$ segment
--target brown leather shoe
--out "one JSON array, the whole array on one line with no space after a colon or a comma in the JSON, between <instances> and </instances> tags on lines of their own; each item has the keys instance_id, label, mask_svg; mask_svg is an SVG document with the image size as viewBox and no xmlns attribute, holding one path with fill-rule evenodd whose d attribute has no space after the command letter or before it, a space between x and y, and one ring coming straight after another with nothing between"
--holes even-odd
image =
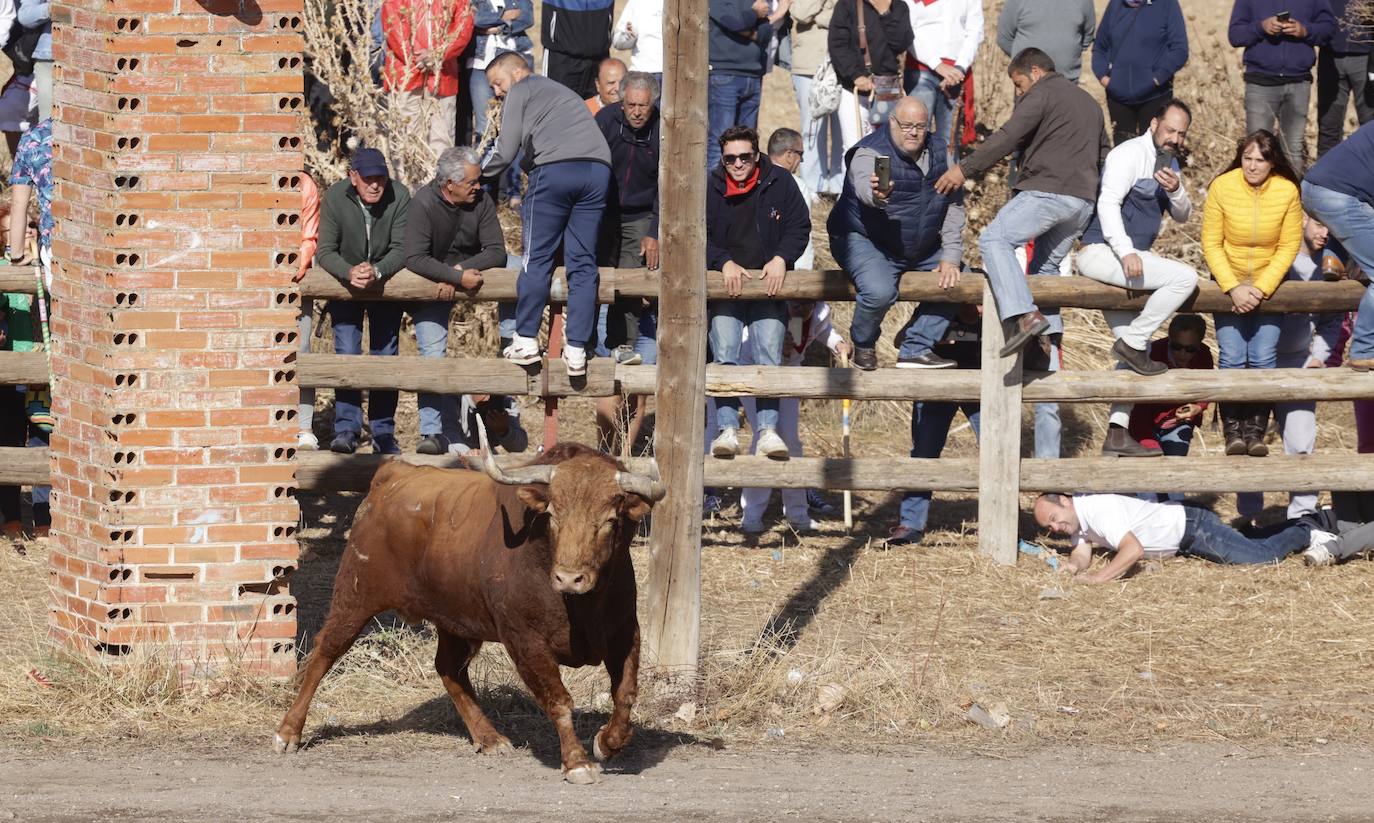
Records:
<instances>
[{"instance_id":1,"label":"brown leather shoe","mask_svg":"<svg viewBox=\"0 0 1374 823\"><path fill-rule=\"evenodd\" d=\"M1348 365L1353 369L1359 371L1367 371L1374 370L1374 359L1352 359L1348 361Z\"/></svg>"},{"instance_id":2,"label":"brown leather shoe","mask_svg":"<svg viewBox=\"0 0 1374 823\"><path fill-rule=\"evenodd\" d=\"M1126 429L1115 426L1110 426L1101 451L1104 456L1133 457L1158 457L1163 455L1162 449L1155 447L1146 447L1133 438Z\"/></svg>"},{"instance_id":3,"label":"brown leather shoe","mask_svg":"<svg viewBox=\"0 0 1374 823\"><path fill-rule=\"evenodd\" d=\"M1169 369L1164 363L1150 359L1148 351L1138 350L1125 343L1124 339L1117 339L1112 348L1112 352L1115 357L1133 371L1141 375L1152 376L1164 373Z\"/></svg>"},{"instance_id":4,"label":"brown leather shoe","mask_svg":"<svg viewBox=\"0 0 1374 823\"><path fill-rule=\"evenodd\" d=\"M1016 321L1016 330L1007 341L999 353L999 357L1007 357L1016 353L1026 346L1031 340L1041 335L1050 328L1050 323L1039 311L1035 310L1019 316Z\"/></svg>"}]
</instances>

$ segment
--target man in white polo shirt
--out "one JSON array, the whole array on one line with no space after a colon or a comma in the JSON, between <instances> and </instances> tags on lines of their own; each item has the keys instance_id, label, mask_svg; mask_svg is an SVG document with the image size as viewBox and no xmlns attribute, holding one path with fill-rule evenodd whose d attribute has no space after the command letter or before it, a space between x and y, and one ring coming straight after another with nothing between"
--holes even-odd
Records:
<instances>
[{"instance_id":1,"label":"man in white polo shirt","mask_svg":"<svg viewBox=\"0 0 1374 823\"><path fill-rule=\"evenodd\" d=\"M1066 567L1089 583L1107 582L1123 576L1145 557L1192 556L1224 564L1264 564L1278 562L1293 552L1335 538L1315 530L1310 522L1290 522L1261 538L1248 538L1223 523L1219 517L1208 509L1173 502L1157 503L1123 495L1107 494L1068 495L1051 493L1039 495L1033 507L1037 524L1057 534L1073 538L1074 546ZM1085 574L1092 561L1093 546L1109 549L1115 555L1097 572Z\"/></svg>"}]
</instances>

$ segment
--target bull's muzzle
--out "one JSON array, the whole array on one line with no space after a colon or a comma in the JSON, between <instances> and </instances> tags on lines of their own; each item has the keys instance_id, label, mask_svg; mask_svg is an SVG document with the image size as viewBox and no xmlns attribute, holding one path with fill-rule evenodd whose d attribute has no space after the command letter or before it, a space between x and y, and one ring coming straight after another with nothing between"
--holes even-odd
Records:
<instances>
[{"instance_id":1,"label":"bull's muzzle","mask_svg":"<svg viewBox=\"0 0 1374 823\"><path fill-rule=\"evenodd\" d=\"M552 582L555 590L565 594L585 594L595 586L597 578L596 572L591 570L570 570L555 568L552 572Z\"/></svg>"}]
</instances>

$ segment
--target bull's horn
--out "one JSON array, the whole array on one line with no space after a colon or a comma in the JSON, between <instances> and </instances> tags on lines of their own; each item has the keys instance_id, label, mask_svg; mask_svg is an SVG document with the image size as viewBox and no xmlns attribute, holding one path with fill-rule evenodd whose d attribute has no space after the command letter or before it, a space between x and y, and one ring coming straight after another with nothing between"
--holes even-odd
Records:
<instances>
[{"instance_id":1,"label":"bull's horn","mask_svg":"<svg viewBox=\"0 0 1374 823\"><path fill-rule=\"evenodd\" d=\"M647 476L631 472L617 471L615 480L622 491L636 494L651 502L656 502L662 499L666 494L666 488L661 482Z\"/></svg>"},{"instance_id":2,"label":"bull's horn","mask_svg":"<svg viewBox=\"0 0 1374 823\"><path fill-rule=\"evenodd\" d=\"M483 453L483 466L487 475L500 484L511 485L549 484L553 478L555 465L528 465L505 471L499 466L491 449L482 417L479 413L476 417L481 449Z\"/></svg>"}]
</instances>

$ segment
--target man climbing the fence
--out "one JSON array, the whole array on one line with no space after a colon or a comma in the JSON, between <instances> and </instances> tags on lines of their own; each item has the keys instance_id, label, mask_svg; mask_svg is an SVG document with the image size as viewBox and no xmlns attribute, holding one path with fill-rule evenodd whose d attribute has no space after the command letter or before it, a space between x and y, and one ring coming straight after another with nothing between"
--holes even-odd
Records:
<instances>
[{"instance_id":1,"label":"man climbing the fence","mask_svg":"<svg viewBox=\"0 0 1374 823\"><path fill-rule=\"evenodd\" d=\"M1143 375L1161 375L1168 367L1150 358L1149 343L1156 331L1197 290L1197 272L1189 265L1150 253L1166 213L1177 223L1187 222L1192 210L1177 157L1191 123L1191 112L1182 101L1170 100L1158 111L1145 134L1124 141L1107 155L1095 216L1084 233L1077 261L1081 275L1110 285L1151 293L1141 312L1103 311L1116 339L1112 352L1123 366ZM1108 431L1101 452L1106 455L1145 457L1162 455L1161 449L1143 446L1129 434L1130 404L1116 403L1111 408Z\"/></svg>"},{"instance_id":2,"label":"man climbing the fence","mask_svg":"<svg viewBox=\"0 0 1374 823\"><path fill-rule=\"evenodd\" d=\"M482 270L503 266L507 260L504 237L491 196L480 188L480 161L474 149L463 147L446 150L440 157L434 179L415 193L405 219L405 266L414 273L437 283L435 300L418 303L411 308L421 357L445 357L447 350L449 320L457 290L474 291L483 284ZM434 455L448 453L458 433L444 430L444 419L456 420L458 397L422 392L418 394L420 443L417 452Z\"/></svg>"},{"instance_id":3,"label":"man climbing the fence","mask_svg":"<svg viewBox=\"0 0 1374 823\"><path fill-rule=\"evenodd\" d=\"M321 268L349 287L363 291L377 288L405 265L406 222L410 196L405 187L392 180L383 154L375 148L357 149L350 163L348 177L332 185L323 196L316 261ZM364 316L368 323L369 353L374 356L397 356L402 304L395 301L357 299L331 301L327 310L332 319L335 354L361 355ZM350 454L356 452L362 428L361 391L341 388L335 391L334 438L329 449L335 453ZM395 438L395 414L398 392L372 389L368 391L369 405L368 416L374 454L395 454L401 452Z\"/></svg>"},{"instance_id":4,"label":"man climbing the fence","mask_svg":"<svg viewBox=\"0 0 1374 823\"><path fill-rule=\"evenodd\" d=\"M885 126L864 137L848 153L843 191L827 222L832 253L854 283L857 295L851 329L855 366L864 370L877 369L876 345L886 313L897 300L899 278L904 271L937 271L942 288L951 288L958 280L963 250L961 235L966 220L961 190L942 194L934 186L946 170L945 153L928 151L928 110L917 97L904 97L895 107ZM957 307L951 304L924 303L918 308L919 320L909 325L898 356L898 368L950 368L956 364L932 353L933 346L940 341ZM882 157L889 166L889 179L882 180L876 167Z\"/></svg>"},{"instance_id":5,"label":"man climbing the fence","mask_svg":"<svg viewBox=\"0 0 1374 823\"><path fill-rule=\"evenodd\" d=\"M522 366L537 363L542 358L537 338L548 301L556 254L562 245L568 284L565 361L570 377L586 374L587 347L595 333L599 277L595 247L610 185L611 150L583 100L562 84L531 73L528 64L517 54L502 54L489 65L486 75L495 95L504 100L497 146L482 170L483 177L495 177L509 165L522 147L529 180L521 211L523 230L523 266L517 282L517 327L511 344L504 351L505 358Z\"/></svg>"},{"instance_id":6,"label":"man climbing the fence","mask_svg":"<svg viewBox=\"0 0 1374 823\"><path fill-rule=\"evenodd\" d=\"M1016 322L999 356L1010 356L1051 329L1051 322L1037 309L1021 265L1016 261L1016 249L1032 240L1050 250L1036 257L1039 264L1036 274L1057 274L1061 263L1089 221L1097 193L1101 162L1110 148L1099 103L1056 70L1054 62L1041 50L1027 47L1015 56L1007 70L1019 96L1012 116L978 151L947 171L935 184L936 191L950 196L970 177L981 175L1019 146L1025 146L1014 196L983 231L979 241L1000 318Z\"/></svg>"}]
</instances>

